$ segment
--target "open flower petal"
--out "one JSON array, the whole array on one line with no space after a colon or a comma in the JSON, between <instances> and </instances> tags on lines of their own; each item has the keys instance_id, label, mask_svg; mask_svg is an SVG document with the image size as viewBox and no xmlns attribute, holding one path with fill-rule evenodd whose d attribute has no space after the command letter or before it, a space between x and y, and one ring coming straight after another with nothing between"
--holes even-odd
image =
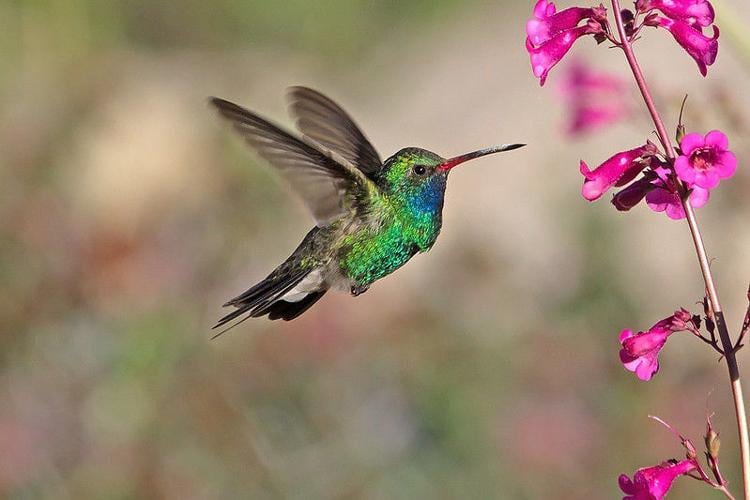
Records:
<instances>
[{"instance_id":1,"label":"open flower petal","mask_svg":"<svg viewBox=\"0 0 750 500\"><path fill-rule=\"evenodd\" d=\"M729 145L727 136L721 131L715 130L710 132L704 137L695 133L687 134L680 143L681 154L675 161L675 171L678 177L689 185L693 185L705 189L713 189L719 184L720 180L731 177L735 172L737 165L736 157L727 149Z\"/></svg>"}]
</instances>

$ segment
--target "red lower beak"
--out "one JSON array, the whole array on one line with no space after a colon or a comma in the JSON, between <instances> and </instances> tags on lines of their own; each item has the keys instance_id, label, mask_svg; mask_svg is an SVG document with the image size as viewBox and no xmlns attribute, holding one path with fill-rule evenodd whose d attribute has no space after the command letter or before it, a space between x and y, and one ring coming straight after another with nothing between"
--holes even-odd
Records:
<instances>
[{"instance_id":1,"label":"red lower beak","mask_svg":"<svg viewBox=\"0 0 750 500\"><path fill-rule=\"evenodd\" d=\"M508 145L501 145L479 150L452 158L446 160L437 166L436 171L447 171L464 162L484 156L500 152L508 151L520 148L525 146L525 144L512 144Z\"/></svg>"}]
</instances>

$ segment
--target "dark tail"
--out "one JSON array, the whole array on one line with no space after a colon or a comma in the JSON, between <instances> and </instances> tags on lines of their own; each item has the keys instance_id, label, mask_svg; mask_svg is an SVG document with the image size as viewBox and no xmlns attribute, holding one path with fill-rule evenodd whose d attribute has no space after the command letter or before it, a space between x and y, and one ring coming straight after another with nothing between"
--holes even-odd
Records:
<instances>
[{"instance_id":1,"label":"dark tail","mask_svg":"<svg viewBox=\"0 0 750 500\"><path fill-rule=\"evenodd\" d=\"M297 317L307 310L324 295L327 290L312 292L298 302L290 302L280 299L298 284L310 273L312 269L289 272L282 272L278 269L265 279L237 297L227 302L223 306L235 306L235 310L221 318L212 329L217 329L247 313L246 317L218 333L215 338L250 318L255 318L267 315L272 320L282 319L288 321Z\"/></svg>"}]
</instances>

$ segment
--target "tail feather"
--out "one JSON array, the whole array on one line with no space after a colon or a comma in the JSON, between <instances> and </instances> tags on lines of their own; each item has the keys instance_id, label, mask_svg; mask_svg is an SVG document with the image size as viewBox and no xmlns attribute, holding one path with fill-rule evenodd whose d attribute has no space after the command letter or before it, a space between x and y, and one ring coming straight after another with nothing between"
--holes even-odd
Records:
<instances>
[{"instance_id":1,"label":"tail feather","mask_svg":"<svg viewBox=\"0 0 750 500\"><path fill-rule=\"evenodd\" d=\"M264 309L271 305L300 282L312 270L299 270L292 273L273 273L267 278L239 296L226 303L226 306L233 306L237 308L220 319L212 329L219 328L223 326L246 313L250 313L249 317L254 317L256 312Z\"/></svg>"},{"instance_id":2,"label":"tail feather","mask_svg":"<svg viewBox=\"0 0 750 500\"><path fill-rule=\"evenodd\" d=\"M276 320L281 319L285 321L289 321L298 317L306 311L319 300L328 290L322 290L309 293L306 297L299 301L293 302L289 302L282 299L268 305L266 309L253 314L253 316L261 316L268 314L269 320Z\"/></svg>"}]
</instances>

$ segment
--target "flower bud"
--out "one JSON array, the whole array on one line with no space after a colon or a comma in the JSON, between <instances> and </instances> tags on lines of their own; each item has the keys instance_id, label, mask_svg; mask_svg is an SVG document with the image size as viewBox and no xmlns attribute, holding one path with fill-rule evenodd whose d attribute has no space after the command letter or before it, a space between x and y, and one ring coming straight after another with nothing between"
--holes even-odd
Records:
<instances>
[{"instance_id":1,"label":"flower bud","mask_svg":"<svg viewBox=\"0 0 750 500\"><path fill-rule=\"evenodd\" d=\"M719 436L714 430L710 430L705 437L706 448L709 456L715 460L718 459L721 444Z\"/></svg>"}]
</instances>

